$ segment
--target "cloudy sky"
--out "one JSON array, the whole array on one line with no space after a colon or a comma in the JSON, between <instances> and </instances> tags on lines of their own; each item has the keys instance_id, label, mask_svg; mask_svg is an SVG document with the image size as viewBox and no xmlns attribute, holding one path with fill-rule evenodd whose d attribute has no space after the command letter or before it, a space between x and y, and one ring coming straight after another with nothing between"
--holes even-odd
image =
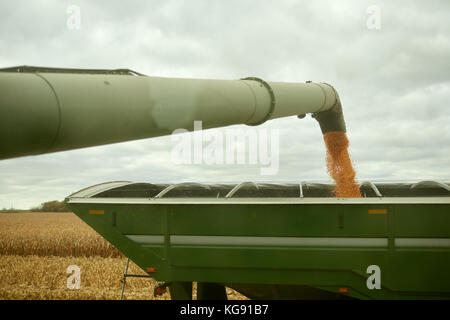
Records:
<instances>
[{"instance_id":1,"label":"cloudy sky","mask_svg":"<svg viewBox=\"0 0 450 320\"><path fill-rule=\"evenodd\" d=\"M0 1L0 68L21 65L81 68L129 68L148 75L168 77L235 79L249 76L257 76L269 81L303 82L307 80L330 83L337 89L342 100L350 142L350 150L359 180L429 180L450 181L450 67L450 1L261 1L235 0L143 1ZM259 165L176 165L170 159L174 145L169 136L45 155L0 160L0 207L28 208L49 200L60 199L86 186L108 181L123 180L154 182L179 182L183 181L212 182L327 180L324 145L318 124L310 117L300 120L294 117L269 121L260 128L280 131L279 171L273 176L261 176ZM67 24L70 14L67 9L74 4L80 11L80 29L70 29ZM379 25L374 24L374 8L380 10Z\"/></svg>"}]
</instances>

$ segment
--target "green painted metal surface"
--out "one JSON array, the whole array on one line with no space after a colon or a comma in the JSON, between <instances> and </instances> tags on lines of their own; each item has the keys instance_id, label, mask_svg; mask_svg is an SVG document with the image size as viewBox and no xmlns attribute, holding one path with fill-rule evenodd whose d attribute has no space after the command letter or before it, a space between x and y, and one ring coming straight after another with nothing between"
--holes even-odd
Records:
<instances>
[{"instance_id":1,"label":"green painted metal surface","mask_svg":"<svg viewBox=\"0 0 450 320\"><path fill-rule=\"evenodd\" d=\"M292 83L266 82L257 78L249 78L237 80L191 79L151 77L125 70L93 70L28 67L0 68L0 159L54 152L167 135L178 129L194 130L194 121L201 121L204 129L240 124L256 125L271 119L308 113L319 113L333 108L339 98L333 87L323 83Z\"/></svg>"},{"instance_id":2,"label":"green painted metal surface","mask_svg":"<svg viewBox=\"0 0 450 320\"><path fill-rule=\"evenodd\" d=\"M326 298L349 297L365 299L450 298L450 278L448 274L450 259L450 197L436 196L418 198L410 197L396 197L349 199L317 198L231 198L169 198L164 199L107 197L107 193L90 194L86 190L84 194L75 194L68 197L65 202L76 214L143 269L150 267L158 268L156 273L150 273L156 280L171 282L201 282L228 285L254 298L304 298L319 297ZM370 275L366 269L372 265L378 265L381 271L381 289L368 289L366 282ZM90 210L100 211L104 214L90 214ZM349 291L340 293L340 289Z\"/></svg>"}]
</instances>

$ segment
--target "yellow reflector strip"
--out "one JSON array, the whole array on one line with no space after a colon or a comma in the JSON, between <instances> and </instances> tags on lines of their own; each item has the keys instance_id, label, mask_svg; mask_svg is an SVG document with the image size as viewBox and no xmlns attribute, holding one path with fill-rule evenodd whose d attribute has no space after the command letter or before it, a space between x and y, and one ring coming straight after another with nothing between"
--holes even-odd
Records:
<instances>
[{"instance_id":1,"label":"yellow reflector strip","mask_svg":"<svg viewBox=\"0 0 450 320\"><path fill-rule=\"evenodd\" d=\"M370 214L387 214L387 210L385 209L369 209L368 212Z\"/></svg>"},{"instance_id":2,"label":"yellow reflector strip","mask_svg":"<svg viewBox=\"0 0 450 320\"><path fill-rule=\"evenodd\" d=\"M104 214L104 210L89 210L89 214Z\"/></svg>"}]
</instances>

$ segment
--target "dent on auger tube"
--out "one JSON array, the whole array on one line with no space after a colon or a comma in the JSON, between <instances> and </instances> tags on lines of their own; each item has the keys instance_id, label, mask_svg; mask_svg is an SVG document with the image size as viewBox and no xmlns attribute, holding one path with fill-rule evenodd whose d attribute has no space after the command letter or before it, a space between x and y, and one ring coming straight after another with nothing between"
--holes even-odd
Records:
<instances>
[{"instance_id":1,"label":"dent on auger tube","mask_svg":"<svg viewBox=\"0 0 450 320\"><path fill-rule=\"evenodd\" d=\"M330 127L338 123L342 127L343 119L337 94L333 87L324 83L295 83L269 82L253 77L234 80L192 79L151 77L126 69L109 70L67 69L22 66L0 69L0 159L47 153L167 135L180 128L193 130L194 121L202 121L202 127L206 129L239 124L258 125L272 119L309 113L315 114L321 126ZM339 121L331 120L336 114Z\"/></svg>"}]
</instances>

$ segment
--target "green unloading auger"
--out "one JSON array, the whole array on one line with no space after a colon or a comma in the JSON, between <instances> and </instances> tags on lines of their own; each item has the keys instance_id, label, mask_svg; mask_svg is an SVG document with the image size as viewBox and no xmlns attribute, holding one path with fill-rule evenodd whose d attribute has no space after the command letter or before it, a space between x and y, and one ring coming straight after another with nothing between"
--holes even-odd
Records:
<instances>
[{"instance_id":1,"label":"green unloading auger","mask_svg":"<svg viewBox=\"0 0 450 320\"><path fill-rule=\"evenodd\" d=\"M240 124L259 125L270 119L311 113L319 122L323 133L330 131L346 131L339 97L335 89L326 83L293 83L269 82L253 77L236 80L189 79L149 77L127 69L108 70L66 69L20 66L0 69L0 159L55 152L166 135L179 128L193 130L194 120L201 121L204 129Z\"/></svg>"}]
</instances>

